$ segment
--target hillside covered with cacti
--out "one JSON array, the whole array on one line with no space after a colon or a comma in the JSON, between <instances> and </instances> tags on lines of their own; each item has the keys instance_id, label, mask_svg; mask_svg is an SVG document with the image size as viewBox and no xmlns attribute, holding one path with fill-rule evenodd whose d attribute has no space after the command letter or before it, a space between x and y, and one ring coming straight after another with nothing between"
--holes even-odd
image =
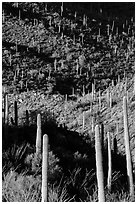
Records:
<instances>
[{"instance_id":1,"label":"hillside covered with cacti","mask_svg":"<svg viewBox=\"0 0 137 204\"><path fill-rule=\"evenodd\" d=\"M97 138L95 132L99 126L100 137L102 138L102 151L104 179L104 183L105 201L134 201L134 195L131 191L131 182L129 191L129 183L127 177L128 171L126 166L127 160L126 153L125 134L125 117L127 117L129 142L132 164L133 181L135 176L135 15L134 3L92 3L74 3L66 2L62 3L30 2L2 2L2 76L3 134L2 138L3 150L3 184L2 188L3 194L3 201L10 202L30 202L28 201L36 202L41 201L42 159L42 154L37 158L37 145L38 141L37 134L48 135L49 140L48 149L49 158L48 165L48 202L61 202L78 201L82 202L97 201L101 201L99 197L99 186L97 176L98 162L96 144ZM112 182L107 182L110 159L107 152L112 153ZM125 115L124 97L126 97L127 107L127 115ZM42 136L40 140L42 143Z\"/></svg>"}]
</instances>

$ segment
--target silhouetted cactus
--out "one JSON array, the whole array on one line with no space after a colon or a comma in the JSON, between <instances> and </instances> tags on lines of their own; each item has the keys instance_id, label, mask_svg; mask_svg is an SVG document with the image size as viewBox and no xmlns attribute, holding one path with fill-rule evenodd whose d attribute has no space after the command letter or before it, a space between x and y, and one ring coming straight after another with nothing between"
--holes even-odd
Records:
<instances>
[{"instance_id":1,"label":"silhouetted cactus","mask_svg":"<svg viewBox=\"0 0 137 204\"><path fill-rule=\"evenodd\" d=\"M124 124L124 130L125 146L126 155L127 169L127 174L128 178L129 186L130 195L133 195L134 191L133 180L132 167L131 154L130 150L129 135L128 122L128 118L127 103L127 99L125 95L123 98L123 108Z\"/></svg>"},{"instance_id":2,"label":"silhouetted cactus","mask_svg":"<svg viewBox=\"0 0 137 204\"><path fill-rule=\"evenodd\" d=\"M103 167L103 163L102 150L100 137L99 130L99 125L96 125L95 128L95 142L96 158L96 172L97 176L98 192L98 198L99 202L105 202L104 184L104 178Z\"/></svg>"},{"instance_id":3,"label":"silhouetted cactus","mask_svg":"<svg viewBox=\"0 0 137 204\"><path fill-rule=\"evenodd\" d=\"M48 200L48 135L45 134L43 137L43 150L42 165L42 202L47 202Z\"/></svg>"}]
</instances>

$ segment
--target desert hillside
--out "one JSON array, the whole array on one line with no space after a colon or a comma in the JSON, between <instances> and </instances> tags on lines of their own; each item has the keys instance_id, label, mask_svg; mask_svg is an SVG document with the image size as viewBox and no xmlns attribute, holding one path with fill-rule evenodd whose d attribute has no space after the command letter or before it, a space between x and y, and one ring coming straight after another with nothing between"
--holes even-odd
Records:
<instances>
[{"instance_id":1,"label":"desert hillside","mask_svg":"<svg viewBox=\"0 0 137 204\"><path fill-rule=\"evenodd\" d=\"M40 2L30 3L24 2L20 3L6 2L2 4L2 100L4 110L4 95L8 94L9 117L8 126L8 134L5 130L4 121L3 119L3 200L8 202L17 201L33 202L41 201L40 193L41 181L41 160L39 168L35 163L35 149L37 126L37 115L41 113L42 129L42 135L47 134L49 137L49 193L50 201L88 201L97 201L97 191L95 175L96 171L95 150L95 128L96 124L103 125L104 129L104 174L105 186L108 184L106 182L108 165L107 154L107 132L110 132L112 151L114 153L114 137L117 142L117 154L112 160L113 184L111 197L110 191L106 193L106 201L134 201L129 197L127 189L126 172L123 109L123 97L127 96L128 125L131 155L133 166L133 176L135 172L135 39L134 4L114 3L110 4L100 3L93 3L88 4L84 3L53 3ZM17 102L18 112L18 125L15 125L14 106L15 101ZM34 182L34 197L31 193L31 189L27 195L27 188ZM24 191L26 196L24 199L21 192L16 194L18 184L20 184L20 192ZM26 110L28 114L28 124L26 124ZM28 184L24 183L26 178L28 179ZM33 181L35 177L37 182ZM82 187L79 186L82 181ZM10 183L7 188L8 181Z\"/></svg>"}]
</instances>

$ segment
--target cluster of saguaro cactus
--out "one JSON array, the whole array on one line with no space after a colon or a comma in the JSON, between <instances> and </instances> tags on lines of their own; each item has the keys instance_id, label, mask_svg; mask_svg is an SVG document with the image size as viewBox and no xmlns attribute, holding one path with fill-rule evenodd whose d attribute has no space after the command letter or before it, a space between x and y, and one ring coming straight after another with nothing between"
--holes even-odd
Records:
<instances>
[{"instance_id":1,"label":"cluster of saguaro cactus","mask_svg":"<svg viewBox=\"0 0 137 204\"><path fill-rule=\"evenodd\" d=\"M95 141L96 159L96 169L97 175L98 193L98 198L99 202L104 201L105 201L104 187L104 183L103 164L103 149L104 131L104 127L102 123L100 129L98 123L95 127ZM127 172L129 187L129 191L131 196L133 195L134 191L133 177L132 168L131 154L130 150L129 135L128 123L127 104L127 98L125 95L123 98L123 108L124 126L124 130L125 146L126 156L127 168ZM109 131L107 131L108 150L108 168L107 187L109 191L111 191L112 173L112 151L111 136ZM115 135L112 141L113 143L113 151L116 156L117 152L117 142L116 137ZM118 122L116 127L117 133L117 138L119 133Z\"/></svg>"}]
</instances>

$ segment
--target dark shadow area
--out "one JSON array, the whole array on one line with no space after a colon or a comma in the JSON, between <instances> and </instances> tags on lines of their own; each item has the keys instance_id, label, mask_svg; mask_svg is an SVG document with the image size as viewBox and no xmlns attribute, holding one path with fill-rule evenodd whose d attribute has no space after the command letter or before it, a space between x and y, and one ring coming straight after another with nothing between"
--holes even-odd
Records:
<instances>
[{"instance_id":1,"label":"dark shadow area","mask_svg":"<svg viewBox=\"0 0 137 204\"><path fill-rule=\"evenodd\" d=\"M40 54L37 50L37 47L29 47L25 45L22 45L18 44L18 53L19 51L22 58L24 54L25 57L26 55L30 58L34 58L34 56L35 56L40 59L47 63L52 63L54 62L54 58L51 58L51 53L45 53L40 51ZM15 50L13 50L10 48L17 45L15 43L11 43L4 41L2 41L2 46L3 46L10 50L15 54Z\"/></svg>"},{"instance_id":2,"label":"dark shadow area","mask_svg":"<svg viewBox=\"0 0 137 204\"><path fill-rule=\"evenodd\" d=\"M47 120L42 126L42 135L47 134L49 137L49 144L50 150L52 150L55 155L59 158L59 165L63 169L64 180L67 176L69 178L71 172L78 168L82 168L81 169L79 180L85 177L86 171L91 171L96 172L95 150L95 146L94 141L91 142L90 138L86 139L85 140L84 136L74 131L68 130L67 127L63 126L58 127L56 121L52 119L53 120ZM31 126L14 127L10 126L9 129L8 139L5 143L4 136L4 128L3 131L3 144L2 146L4 151L16 144L17 145L24 144L24 149L26 144L31 144L27 146L27 150L25 155L29 154L35 152L36 134L36 125L29 125ZM124 155L118 154L114 155L112 151L112 164L113 172L120 172L120 177L116 180L112 186L112 191L118 191L119 189L123 190L128 190L128 186L126 168L126 159ZM105 186L107 185L108 163L108 158L107 149L104 149L103 159L104 167L104 176ZM75 194L76 195L75 199L80 202L79 197L80 199L79 191L76 186L77 185L73 186L71 182L71 185L68 185L68 191L72 198ZM16 166L18 161L20 165L17 171L20 172L26 167L23 160L25 156L24 156L22 160L20 161L17 160L15 163ZM90 180L95 183L96 181L96 176ZM33 174L33 172L28 172L28 174ZM6 163L3 159L3 165ZM41 174L41 170L40 168L39 174ZM91 185L90 181L88 185ZM121 188L118 187L121 186ZM14 160L13 163L14 165Z\"/></svg>"}]
</instances>

